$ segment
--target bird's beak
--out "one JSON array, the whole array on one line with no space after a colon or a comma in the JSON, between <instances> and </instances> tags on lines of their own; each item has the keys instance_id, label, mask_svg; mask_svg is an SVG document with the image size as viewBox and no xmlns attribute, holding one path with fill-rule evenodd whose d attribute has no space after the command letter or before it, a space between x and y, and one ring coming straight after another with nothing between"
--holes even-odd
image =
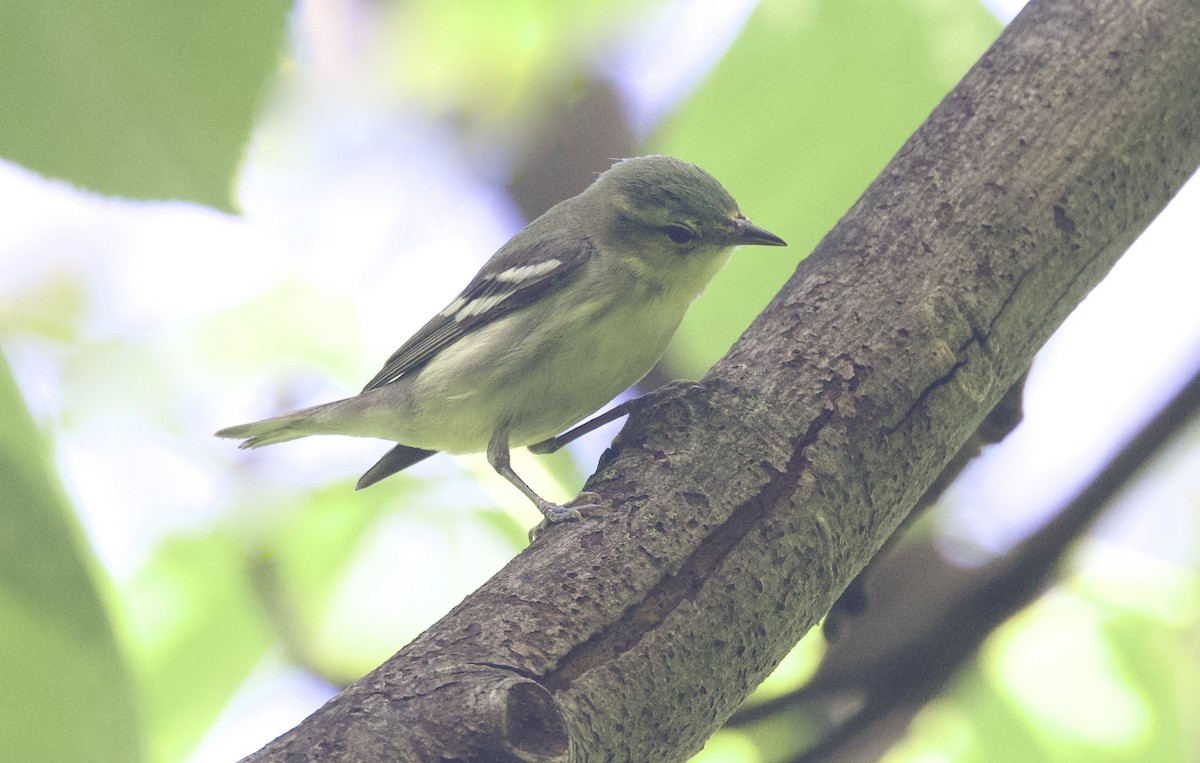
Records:
<instances>
[{"instance_id":1,"label":"bird's beak","mask_svg":"<svg viewBox=\"0 0 1200 763\"><path fill-rule=\"evenodd\" d=\"M786 242L776 235L752 223L743 217L738 217L733 222L734 230L732 243L736 245L754 245L787 246Z\"/></svg>"}]
</instances>

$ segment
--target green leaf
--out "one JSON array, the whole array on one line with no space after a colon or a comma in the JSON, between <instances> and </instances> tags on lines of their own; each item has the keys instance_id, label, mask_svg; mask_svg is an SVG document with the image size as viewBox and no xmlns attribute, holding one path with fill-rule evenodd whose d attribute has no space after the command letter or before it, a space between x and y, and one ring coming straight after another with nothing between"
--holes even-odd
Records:
<instances>
[{"instance_id":1,"label":"green leaf","mask_svg":"<svg viewBox=\"0 0 1200 763\"><path fill-rule=\"evenodd\" d=\"M0 3L0 154L40 173L57 177L102 193L140 199L185 199L232 211L232 184L267 78L277 67L288 0L184 2L141 0L27 2L10 0Z\"/></svg>"},{"instance_id":2,"label":"green leaf","mask_svg":"<svg viewBox=\"0 0 1200 763\"><path fill-rule=\"evenodd\" d=\"M1180 704L1179 697L1195 696L1200 680L1200 663L1194 647L1194 631L1120 608L1114 608L1103 629L1111 650L1111 656L1129 692L1146 714L1146 732L1137 740L1136 749L1119 750L1128 759L1154 760L1164 762L1189 760L1198 738L1188 702ZM1194 577L1190 571L1180 569L1179 578ZM1195 589L1190 594L1195 601Z\"/></svg>"},{"instance_id":3,"label":"green leaf","mask_svg":"<svg viewBox=\"0 0 1200 763\"><path fill-rule=\"evenodd\" d=\"M216 531L202 536L167 540L121 594L126 610L125 631L132 648L146 710L151 761L179 761L186 757L252 670L266 654L273 642L254 589L246 545L227 533Z\"/></svg>"},{"instance_id":4,"label":"green leaf","mask_svg":"<svg viewBox=\"0 0 1200 763\"><path fill-rule=\"evenodd\" d=\"M542 99L547 88L575 87L575 78L599 40L616 36L622 22L635 12L643 14L662 4L662 0L634 2L627 0L575 0L567 3L550 0L490 0L486 2L448 3L437 0L410 0L391 4L389 23L392 44L385 47L391 80L405 92L407 101L433 113L469 110L476 118L495 123L511 122L522 127L541 118L547 105Z\"/></svg>"},{"instance_id":5,"label":"green leaf","mask_svg":"<svg viewBox=\"0 0 1200 763\"><path fill-rule=\"evenodd\" d=\"M95 563L57 483L51 478L45 447L28 414L4 359L0 357L0 573L0 715L3 758L10 760L95 761L131 761L141 759L139 726L131 682L94 579Z\"/></svg>"}]
</instances>

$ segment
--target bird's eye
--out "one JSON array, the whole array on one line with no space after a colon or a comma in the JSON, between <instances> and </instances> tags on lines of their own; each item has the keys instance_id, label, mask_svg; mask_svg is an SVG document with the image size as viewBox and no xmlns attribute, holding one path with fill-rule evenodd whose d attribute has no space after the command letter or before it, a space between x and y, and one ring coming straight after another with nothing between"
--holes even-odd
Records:
<instances>
[{"instance_id":1,"label":"bird's eye","mask_svg":"<svg viewBox=\"0 0 1200 763\"><path fill-rule=\"evenodd\" d=\"M679 245L690 243L696 239L696 233L690 229L682 225L668 225L665 229L666 234L672 242Z\"/></svg>"}]
</instances>

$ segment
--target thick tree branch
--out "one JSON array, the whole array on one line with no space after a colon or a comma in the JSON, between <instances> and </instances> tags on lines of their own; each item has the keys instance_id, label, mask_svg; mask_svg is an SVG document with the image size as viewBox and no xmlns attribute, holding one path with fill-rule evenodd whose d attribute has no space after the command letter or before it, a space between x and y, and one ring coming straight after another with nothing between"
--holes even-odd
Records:
<instances>
[{"instance_id":1,"label":"thick tree branch","mask_svg":"<svg viewBox=\"0 0 1200 763\"><path fill-rule=\"evenodd\" d=\"M668 398L631 421L587 488L603 495L608 510L552 529L413 643L250 759L254 760L679 760L695 752L820 616L887 538L1075 304L1093 287L1200 163L1200 6L1194 0L1034 0L927 120L697 390Z\"/></svg>"},{"instance_id":2,"label":"thick tree branch","mask_svg":"<svg viewBox=\"0 0 1200 763\"><path fill-rule=\"evenodd\" d=\"M935 696L996 628L1042 594L1064 555L1101 515L1111 501L1193 422L1200 408L1200 372L1198 368L1188 382L1039 530L1015 546L1009 553L977 569L958 568L939 558L928 537L905 543L885 558L876 557L868 568L878 573L874 605L841 629L848 635L831 645L812 680L792 693L737 712L726 727L742 726L766 720L778 724L781 717L803 718L804 731L795 735L800 750L794 761L873 760L900 734L914 715ZM809 746L798 743L828 721L828 725ZM921 591L911 590L918 578Z\"/></svg>"},{"instance_id":3,"label":"thick tree branch","mask_svg":"<svg viewBox=\"0 0 1200 763\"><path fill-rule=\"evenodd\" d=\"M1002 399L987 415L975 432L949 462L877 553L842 593L828 612L823 623L823 632L828 642L837 642L841 637L846 621L868 610L868 603L872 596L867 592L873 588L872 581L880 577L878 567L887 567L888 560L895 557L895 547L905 539L907 528L935 504L966 467L978 456L985 445L1000 443L1023 419L1023 396L1027 374L1023 374ZM898 579L888 572L888 581L894 584ZM731 724L737 720L739 713L729 720Z\"/></svg>"}]
</instances>

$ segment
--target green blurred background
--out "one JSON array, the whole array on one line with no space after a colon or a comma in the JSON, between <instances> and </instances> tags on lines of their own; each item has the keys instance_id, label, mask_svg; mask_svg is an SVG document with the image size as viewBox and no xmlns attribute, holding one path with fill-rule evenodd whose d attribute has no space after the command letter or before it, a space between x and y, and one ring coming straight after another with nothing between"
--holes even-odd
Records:
<instances>
[{"instance_id":1,"label":"green blurred background","mask_svg":"<svg viewBox=\"0 0 1200 763\"><path fill-rule=\"evenodd\" d=\"M350 487L387 445L336 439L302 441L248 454L209 436L215 428L350 394L527 219L581 188L616 157L665 152L700 164L727 185L749 217L790 241L790 249L739 252L690 312L657 378L697 377L724 352L917 125L999 33L1006 10L969 0L871 0L343 2L6 2L0 38L0 504L0 734L6 759L25 761L220 761L252 752L402 646L518 553L538 515L478 457L438 457L360 494ZM886 756L889 761L1187 761L1200 754L1192 706L1200 688L1196 510L1200 498L1195 431L1128 494L1072 560L1061 585L999 631ZM929 520L929 529L948 558L969 567L1001 553L1045 516L1172 386L1200 339L1192 301L1200 192L1192 185L1053 340L1033 369L1024 425L970 471ZM609 427L553 458L516 455L516 469L552 499L572 496L617 428ZM805 746L803 729L780 724L716 735L698 760L785 761ZM810 673L824 646L811 635L761 690L764 697L788 691Z\"/></svg>"}]
</instances>

